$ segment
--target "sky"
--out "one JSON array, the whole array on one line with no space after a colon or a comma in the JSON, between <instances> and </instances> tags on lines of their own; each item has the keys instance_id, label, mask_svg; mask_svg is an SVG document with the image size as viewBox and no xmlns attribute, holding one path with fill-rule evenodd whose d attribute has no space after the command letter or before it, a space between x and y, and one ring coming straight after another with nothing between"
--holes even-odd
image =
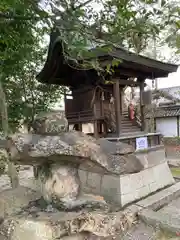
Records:
<instances>
[{"instance_id":1,"label":"sky","mask_svg":"<svg viewBox=\"0 0 180 240\"><path fill-rule=\"evenodd\" d=\"M168 74L170 75L166 78L164 78L158 79L158 84L157 82L158 88L164 88L176 86L180 86L180 67L179 67L177 72L176 73Z\"/></svg>"},{"instance_id":2,"label":"sky","mask_svg":"<svg viewBox=\"0 0 180 240\"><path fill-rule=\"evenodd\" d=\"M175 54L175 49L172 49L167 46L169 45L164 45L160 47L159 46L157 50L158 52L158 60L159 60L166 63L176 64L180 66L180 58L180 54ZM168 77L164 78L157 79L157 87L160 88L165 88L177 86L180 86L180 67L179 67L177 71L178 72L170 73ZM152 85L151 81L149 79L149 81L147 80L148 85ZM152 55L148 56L151 57L151 56Z\"/></svg>"}]
</instances>

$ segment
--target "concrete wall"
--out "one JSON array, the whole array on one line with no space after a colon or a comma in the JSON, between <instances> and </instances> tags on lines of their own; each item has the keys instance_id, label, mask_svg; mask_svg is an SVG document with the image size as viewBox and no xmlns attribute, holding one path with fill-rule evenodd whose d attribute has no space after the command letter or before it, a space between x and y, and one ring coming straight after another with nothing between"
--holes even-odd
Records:
<instances>
[{"instance_id":1,"label":"concrete wall","mask_svg":"<svg viewBox=\"0 0 180 240\"><path fill-rule=\"evenodd\" d=\"M178 125L177 118L178 117L170 117L166 118L157 118L156 121L156 132L160 132L163 136L168 137L173 137L178 136L178 130L177 123Z\"/></svg>"}]
</instances>

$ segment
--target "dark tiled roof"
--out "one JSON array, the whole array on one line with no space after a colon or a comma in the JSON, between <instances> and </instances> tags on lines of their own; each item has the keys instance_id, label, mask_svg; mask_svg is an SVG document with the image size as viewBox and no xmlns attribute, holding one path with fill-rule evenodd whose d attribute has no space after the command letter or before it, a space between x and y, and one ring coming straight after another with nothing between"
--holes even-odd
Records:
<instances>
[{"instance_id":1,"label":"dark tiled roof","mask_svg":"<svg viewBox=\"0 0 180 240\"><path fill-rule=\"evenodd\" d=\"M98 60L101 67L106 68L107 65L112 63L112 59L120 59L118 66L119 70L115 68L120 78L121 77L140 77L151 79L163 77L167 77L169 73L176 72L178 67L178 65L171 64L162 62L139 55L124 49L120 47L112 47L110 51L107 51L107 46L105 46L100 49L98 48L92 49L88 53L92 55L92 57L85 60L91 61L93 56L93 58ZM37 77L38 81L49 84L55 84L67 86L74 86L84 82L84 75L89 74L89 78L93 77L98 79L98 76L93 66L88 70L84 69L83 65L80 72L77 68L82 62L73 61L69 59L68 62L65 59L62 42L59 37L59 33L58 29L51 33L48 54L46 61L43 68ZM75 80L74 76L77 76L77 81Z\"/></svg>"},{"instance_id":2,"label":"dark tiled roof","mask_svg":"<svg viewBox=\"0 0 180 240\"><path fill-rule=\"evenodd\" d=\"M154 113L150 112L150 111L146 114L146 118L148 118L152 117L152 115L157 118L166 117L171 117L180 116L180 105L170 105L172 106L160 107L156 107L158 108L154 109Z\"/></svg>"}]
</instances>

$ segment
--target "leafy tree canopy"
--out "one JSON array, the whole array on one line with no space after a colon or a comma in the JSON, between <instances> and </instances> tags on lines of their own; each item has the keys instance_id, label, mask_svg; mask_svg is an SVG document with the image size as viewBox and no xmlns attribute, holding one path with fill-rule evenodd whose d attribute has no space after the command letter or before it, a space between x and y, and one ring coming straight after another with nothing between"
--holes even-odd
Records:
<instances>
[{"instance_id":1,"label":"leafy tree canopy","mask_svg":"<svg viewBox=\"0 0 180 240\"><path fill-rule=\"evenodd\" d=\"M51 103L56 102L59 97L60 90L53 86L45 86L36 82L35 76L41 67L44 61L44 57L47 46L45 42L46 36L50 32L52 27L55 25L59 32L59 36L64 45L64 53L66 57L72 59L83 58L89 56L87 50L91 47L100 46L105 42L109 44L109 48L113 44L117 44L132 49L138 53L143 51L151 40L155 38L161 40L166 41L169 45L180 49L180 38L179 34L180 22L180 10L178 5L178 1L166 0L162 0L159 6L159 0L65 0L0 0L0 66L1 80L6 94L8 105L9 118L11 125L17 127L22 119L32 119L35 113L41 110L47 109Z\"/></svg>"}]
</instances>

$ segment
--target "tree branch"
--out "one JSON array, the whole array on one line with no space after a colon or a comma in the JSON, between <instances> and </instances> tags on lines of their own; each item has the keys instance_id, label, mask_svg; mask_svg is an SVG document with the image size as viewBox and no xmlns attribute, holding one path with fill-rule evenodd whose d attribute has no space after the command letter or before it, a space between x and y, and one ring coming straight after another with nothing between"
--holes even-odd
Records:
<instances>
[{"instance_id":1,"label":"tree branch","mask_svg":"<svg viewBox=\"0 0 180 240\"><path fill-rule=\"evenodd\" d=\"M74 10L76 10L85 6L94 0L87 0L87 1L81 4L80 3L77 7L76 6Z\"/></svg>"},{"instance_id":2,"label":"tree branch","mask_svg":"<svg viewBox=\"0 0 180 240\"><path fill-rule=\"evenodd\" d=\"M23 20L21 21L39 20L44 19L50 19L56 16L53 15L53 16L48 15L43 17L35 16L31 15L33 16L26 16L13 14L0 12L0 19L4 18L5 19L19 20L19 21ZM73 9L72 10L72 11L76 11L76 10L81 8L85 6L94 0L87 0L87 1L83 3L78 5L78 6ZM58 13L59 15L59 12ZM62 15L61 16L62 18Z\"/></svg>"},{"instance_id":3,"label":"tree branch","mask_svg":"<svg viewBox=\"0 0 180 240\"><path fill-rule=\"evenodd\" d=\"M38 20L51 18L54 16L50 16L48 15L43 17L33 16L29 16L17 15L6 13L4 13L0 12L0 18L8 19L11 20L9 19L18 20L22 20L26 21L33 20Z\"/></svg>"}]
</instances>

